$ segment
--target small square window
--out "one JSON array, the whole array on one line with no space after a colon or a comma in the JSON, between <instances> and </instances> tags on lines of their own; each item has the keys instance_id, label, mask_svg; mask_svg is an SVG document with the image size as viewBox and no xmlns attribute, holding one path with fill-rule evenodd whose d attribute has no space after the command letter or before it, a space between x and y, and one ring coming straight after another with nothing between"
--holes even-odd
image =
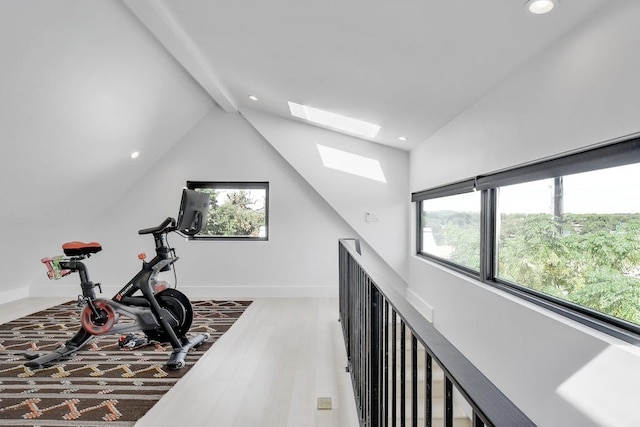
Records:
<instances>
[{"instance_id":1,"label":"small square window","mask_svg":"<svg viewBox=\"0 0 640 427\"><path fill-rule=\"evenodd\" d=\"M192 238L196 239L245 240L259 240L264 241L268 240L268 182L217 182L187 181L187 188L206 193L210 195L209 208L205 225L199 233Z\"/></svg>"}]
</instances>

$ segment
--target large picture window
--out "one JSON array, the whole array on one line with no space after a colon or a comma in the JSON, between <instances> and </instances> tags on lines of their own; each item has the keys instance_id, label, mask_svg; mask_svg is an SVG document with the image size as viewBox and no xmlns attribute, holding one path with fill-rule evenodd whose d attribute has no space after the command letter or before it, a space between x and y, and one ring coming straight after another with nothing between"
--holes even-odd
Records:
<instances>
[{"instance_id":1,"label":"large picture window","mask_svg":"<svg viewBox=\"0 0 640 427\"><path fill-rule=\"evenodd\" d=\"M187 181L187 187L210 195L209 208L205 225L201 231L193 239L253 240L268 240L268 191L269 187L267 182L217 182Z\"/></svg>"},{"instance_id":2,"label":"large picture window","mask_svg":"<svg viewBox=\"0 0 640 427\"><path fill-rule=\"evenodd\" d=\"M640 178L640 137L634 136L595 148L465 180L466 185L451 185L414 193L412 200L418 202L418 254L466 272L486 283L492 284L599 328L606 323L614 327L609 332L615 334L622 328L640 335L640 198L636 197L637 182ZM482 198L471 201L472 195L482 193ZM476 191L469 193L469 182ZM471 210L474 204L479 210Z\"/></svg>"},{"instance_id":3,"label":"large picture window","mask_svg":"<svg viewBox=\"0 0 640 427\"><path fill-rule=\"evenodd\" d=\"M529 288L640 325L640 199L629 196L635 193L635 181L640 175L640 163L503 187L499 188L498 199L500 226L497 252L498 256L498 278L520 284Z\"/></svg>"}]
</instances>

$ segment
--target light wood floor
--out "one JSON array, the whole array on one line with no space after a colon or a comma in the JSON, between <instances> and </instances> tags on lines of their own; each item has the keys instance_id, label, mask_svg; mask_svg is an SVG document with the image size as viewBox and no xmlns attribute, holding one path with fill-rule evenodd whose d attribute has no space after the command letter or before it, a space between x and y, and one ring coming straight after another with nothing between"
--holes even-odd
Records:
<instances>
[{"instance_id":1,"label":"light wood floor","mask_svg":"<svg viewBox=\"0 0 640 427\"><path fill-rule=\"evenodd\" d=\"M320 298L274 298L270 299L256 299L229 331L225 333L185 376L137 423L136 427L158 426L289 427L358 427L358 421L349 374L345 372L346 356L338 315L338 299ZM0 323L61 303L64 299L30 298L0 306ZM317 410L318 397L331 397L333 410Z\"/></svg>"}]
</instances>

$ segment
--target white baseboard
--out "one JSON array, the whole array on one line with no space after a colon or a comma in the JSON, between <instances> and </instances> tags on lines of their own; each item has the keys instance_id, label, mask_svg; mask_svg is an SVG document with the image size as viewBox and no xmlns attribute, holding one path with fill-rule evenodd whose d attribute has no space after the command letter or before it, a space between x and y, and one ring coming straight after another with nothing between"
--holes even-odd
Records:
<instances>
[{"instance_id":1,"label":"white baseboard","mask_svg":"<svg viewBox=\"0 0 640 427\"><path fill-rule=\"evenodd\" d=\"M418 295L410 289L407 289L405 294L408 302L414 306L430 323L434 324L434 308L427 303Z\"/></svg>"},{"instance_id":2,"label":"white baseboard","mask_svg":"<svg viewBox=\"0 0 640 427\"><path fill-rule=\"evenodd\" d=\"M183 286L178 288L190 298L225 298L229 299L238 298L294 298L309 297L313 298L338 297L338 286L301 286L297 287L291 286L214 286L207 287Z\"/></svg>"},{"instance_id":3,"label":"white baseboard","mask_svg":"<svg viewBox=\"0 0 640 427\"><path fill-rule=\"evenodd\" d=\"M0 292L0 303L6 303L15 301L29 297L29 287L22 287Z\"/></svg>"},{"instance_id":4,"label":"white baseboard","mask_svg":"<svg viewBox=\"0 0 640 427\"><path fill-rule=\"evenodd\" d=\"M177 288L191 299L206 298L226 299L277 298L299 298L303 297L320 298L338 298L338 286L180 286ZM75 300L81 291L79 286L58 286L56 282L55 286L33 286L28 293L32 296L51 297L68 297ZM110 298L121 288L104 287L101 295L96 288L97 297Z\"/></svg>"},{"instance_id":5,"label":"white baseboard","mask_svg":"<svg viewBox=\"0 0 640 427\"><path fill-rule=\"evenodd\" d=\"M68 297L74 301L81 292L80 286L78 284L72 285L68 285L60 286L60 282L52 282L46 285L32 285L29 289L29 296L34 297Z\"/></svg>"}]
</instances>

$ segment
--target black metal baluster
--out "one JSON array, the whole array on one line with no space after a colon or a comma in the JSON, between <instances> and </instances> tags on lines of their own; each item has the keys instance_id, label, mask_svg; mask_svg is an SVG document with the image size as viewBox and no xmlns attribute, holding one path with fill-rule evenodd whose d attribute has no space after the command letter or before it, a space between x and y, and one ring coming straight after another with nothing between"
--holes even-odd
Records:
<instances>
[{"instance_id":1,"label":"black metal baluster","mask_svg":"<svg viewBox=\"0 0 640 427\"><path fill-rule=\"evenodd\" d=\"M445 404L444 402L445 408L445 427L453 427L453 385L451 381L447 375L445 375Z\"/></svg>"},{"instance_id":2,"label":"black metal baluster","mask_svg":"<svg viewBox=\"0 0 640 427\"><path fill-rule=\"evenodd\" d=\"M364 306L364 321L362 325L364 348L365 350L363 360L363 382L365 389L365 394L366 420L369 423L373 416L371 404L373 399L372 394L372 378L371 362L372 354L371 331L372 324L371 319L372 309L371 286L370 279L365 275L363 279Z\"/></svg>"},{"instance_id":3,"label":"black metal baluster","mask_svg":"<svg viewBox=\"0 0 640 427\"><path fill-rule=\"evenodd\" d=\"M371 288L372 298L371 323L371 341L372 345L371 374L371 387L372 393L371 410L372 416L370 425L377 427L381 425L381 404L382 400L381 379L383 370L382 363L382 333L383 321L382 300L381 295L377 289L372 284Z\"/></svg>"},{"instance_id":4,"label":"black metal baluster","mask_svg":"<svg viewBox=\"0 0 640 427\"><path fill-rule=\"evenodd\" d=\"M393 310L392 315L392 382L392 426L396 427L397 411L396 404L397 406L397 338L397 316L395 310Z\"/></svg>"},{"instance_id":5,"label":"black metal baluster","mask_svg":"<svg viewBox=\"0 0 640 427\"><path fill-rule=\"evenodd\" d=\"M362 326L364 322L362 304L362 280L363 272L358 267L358 273L356 277L356 288L359 295L356 297L358 309L358 321L354 332L357 339L357 344L354 350L358 360L356 364L357 368L356 369L358 381L358 392L360 395L360 417L366 421L367 417L365 401L365 397L363 391L364 387L362 383L362 352L363 348L362 337Z\"/></svg>"},{"instance_id":6,"label":"black metal baluster","mask_svg":"<svg viewBox=\"0 0 640 427\"><path fill-rule=\"evenodd\" d=\"M432 383L433 379L432 368L432 358L425 349L425 427L432 427Z\"/></svg>"},{"instance_id":7,"label":"black metal baluster","mask_svg":"<svg viewBox=\"0 0 640 427\"><path fill-rule=\"evenodd\" d=\"M357 347L357 342L359 338L357 334L357 324L359 320L359 310L360 302L358 298L359 296L357 264L352 260L350 287L351 295L351 308L350 308L352 320L350 332L351 360L350 368L352 380L354 384L354 389L356 392L356 401L360 419L363 419L361 399L362 398L361 393L359 373L359 360L360 356Z\"/></svg>"},{"instance_id":8,"label":"black metal baluster","mask_svg":"<svg viewBox=\"0 0 640 427\"><path fill-rule=\"evenodd\" d=\"M411 355L412 377L412 426L417 427L418 419L418 369L417 346L417 338L411 332Z\"/></svg>"},{"instance_id":9,"label":"black metal baluster","mask_svg":"<svg viewBox=\"0 0 640 427\"><path fill-rule=\"evenodd\" d=\"M385 345L384 352L384 369L383 374L384 382L383 421L382 426L385 427L389 425L388 420L389 410L388 412L389 396L389 329L390 325L389 312L389 303L385 298L384 303L384 341Z\"/></svg>"},{"instance_id":10,"label":"black metal baluster","mask_svg":"<svg viewBox=\"0 0 640 427\"><path fill-rule=\"evenodd\" d=\"M405 427L406 417L406 347L406 336L405 325L404 320L401 320L400 339L401 354L400 355L400 367L401 371L400 373L401 377L400 392L401 396L400 401L401 421L400 426Z\"/></svg>"}]
</instances>

